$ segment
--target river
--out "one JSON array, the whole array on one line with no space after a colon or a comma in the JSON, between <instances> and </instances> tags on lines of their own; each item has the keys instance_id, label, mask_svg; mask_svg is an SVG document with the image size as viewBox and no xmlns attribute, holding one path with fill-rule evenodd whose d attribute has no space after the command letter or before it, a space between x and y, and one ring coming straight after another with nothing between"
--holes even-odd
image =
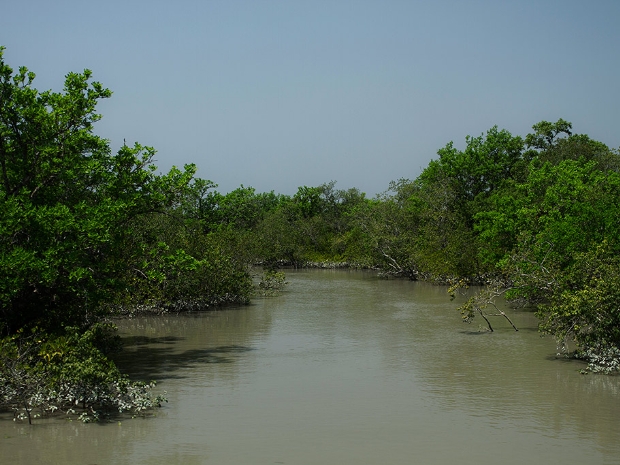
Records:
<instances>
[{"instance_id":1,"label":"river","mask_svg":"<svg viewBox=\"0 0 620 465\"><path fill-rule=\"evenodd\" d=\"M158 381L158 391L166 390L169 401L151 417L89 424L55 418L35 420L35 425L0 420L0 457L3 464L236 464L477 464L620 464L620 376L580 375L581 363L557 357L555 341L537 334L535 317L528 311L508 309L520 332L515 332L503 319L494 319L495 333L479 332L479 322L465 325L443 287L401 280L380 280L371 272L332 270L287 271L288 286L281 296L255 299L251 305L199 314L142 317L118 322L127 347L117 363L134 377Z\"/></svg>"}]
</instances>

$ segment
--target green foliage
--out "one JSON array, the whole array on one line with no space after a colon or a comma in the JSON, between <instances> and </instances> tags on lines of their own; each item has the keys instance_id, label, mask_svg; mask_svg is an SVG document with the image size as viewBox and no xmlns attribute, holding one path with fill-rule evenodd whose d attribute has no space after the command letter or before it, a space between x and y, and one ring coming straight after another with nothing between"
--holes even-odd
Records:
<instances>
[{"instance_id":1,"label":"green foliage","mask_svg":"<svg viewBox=\"0 0 620 465\"><path fill-rule=\"evenodd\" d=\"M251 278L248 269L251 258L248 254L248 246L242 242L248 235L230 228L223 228L207 233L202 230L199 224L188 224L173 211L168 213L155 213L142 216L129 224L132 234L127 240L127 250L131 252L124 257L129 265L124 272L125 290L115 299L113 308L132 313L138 304L157 311L203 310L215 305L248 303L252 290Z\"/></svg>"},{"instance_id":2,"label":"green foliage","mask_svg":"<svg viewBox=\"0 0 620 465\"><path fill-rule=\"evenodd\" d=\"M367 202L363 193L356 189L335 190L335 182L311 188L306 186L300 187L294 197L269 195L261 198L261 211L260 220L251 229L254 239L251 243L256 261L268 266L273 267L280 263L285 263L300 266L307 262L355 260L349 248L351 242L346 238L355 227L355 211Z\"/></svg>"},{"instance_id":3,"label":"green foliage","mask_svg":"<svg viewBox=\"0 0 620 465\"><path fill-rule=\"evenodd\" d=\"M496 125L485 134L478 137L466 136L466 148L463 152L455 148L452 142L438 151L439 159L431 162L418 179L425 185L448 181L461 207L474 200L480 195L487 195L503 184L506 180L514 178L520 173L523 145L523 140L517 136L513 136L506 130L499 131Z\"/></svg>"},{"instance_id":4,"label":"green foliage","mask_svg":"<svg viewBox=\"0 0 620 465\"><path fill-rule=\"evenodd\" d=\"M78 416L81 421L94 421L111 412L139 414L162 403L165 398L151 395L154 383L131 382L120 373L108 355L118 349L119 343L113 326L96 324L86 330L69 326L59 335L51 335L37 328L27 332L21 331L0 341L0 408L13 409L15 420L32 420L40 416L61 413Z\"/></svg>"},{"instance_id":5,"label":"green foliage","mask_svg":"<svg viewBox=\"0 0 620 465\"><path fill-rule=\"evenodd\" d=\"M419 265L427 275L432 277L436 280L445 281L455 276L474 277L481 272L477 259L477 243L470 225L471 221L466 209L459 206L461 201L450 180L446 178L442 178L431 184L425 184L418 191L415 198L419 206L417 238Z\"/></svg>"},{"instance_id":6,"label":"green foliage","mask_svg":"<svg viewBox=\"0 0 620 465\"><path fill-rule=\"evenodd\" d=\"M311 218L318 215L323 212L324 206L324 199L321 198L322 191L320 187L313 187L301 186L293 197L293 201L296 210L301 217L305 219Z\"/></svg>"},{"instance_id":7,"label":"green foliage","mask_svg":"<svg viewBox=\"0 0 620 465\"><path fill-rule=\"evenodd\" d=\"M500 283L491 283L490 284L466 300L459 308L463 321L470 324L478 314L487 323L487 330L491 332L494 331L489 318L495 316L500 316L504 318L508 321L516 332L518 329L506 313L497 306L497 299L505 294L506 290ZM460 279L453 282L448 290L453 300L458 292L465 291L470 287L465 279ZM490 308L495 313L489 313Z\"/></svg>"},{"instance_id":8,"label":"green foliage","mask_svg":"<svg viewBox=\"0 0 620 465\"><path fill-rule=\"evenodd\" d=\"M480 281L480 276L489 271L488 263L481 259L481 242L475 227L475 216L485 210L492 195L524 176L523 141L519 136L513 136L507 131L493 127L484 135L466 138L465 151L457 150L451 142L438 151L439 159L432 161L415 182L417 189L414 195L419 206L419 266L429 274L445 281L458 276Z\"/></svg>"},{"instance_id":9,"label":"green foliage","mask_svg":"<svg viewBox=\"0 0 620 465\"><path fill-rule=\"evenodd\" d=\"M100 118L95 105L112 94L99 83L91 81L91 71L67 74L63 92L39 91L33 87L34 74L23 67L16 72L3 61L4 48L0 48L0 261L0 333L5 336L0 343L0 406L13 409L18 420L62 409L81 409L83 420L96 419L100 413L111 410L137 412L155 405L162 399L151 397L152 384L134 383L123 377L108 356L114 339L112 329L99 323L119 308L149 305L179 310L228 303L247 303L253 289L248 267L251 257L251 235L242 229L256 225L264 210L278 200L274 195L257 196L252 189L241 189L220 199L209 190L216 186L208 180L191 180L196 167L172 168L168 174L157 174L152 162L156 150L139 144L124 145L113 155L106 140L94 134L93 126Z\"/></svg>"},{"instance_id":10,"label":"green foliage","mask_svg":"<svg viewBox=\"0 0 620 465\"><path fill-rule=\"evenodd\" d=\"M263 296L275 296L280 294L287 283L286 278L284 273L280 271L271 270L267 270L262 273L257 288L258 293Z\"/></svg>"},{"instance_id":11,"label":"green foliage","mask_svg":"<svg viewBox=\"0 0 620 465\"><path fill-rule=\"evenodd\" d=\"M620 349L620 260L618 246L612 247L608 242L604 241L586 252L576 254L574 263L558 277L559 282L556 290L545 304L539 306L538 313L543 331L554 335L561 343L571 340L584 349L584 354L589 360L611 348Z\"/></svg>"},{"instance_id":12,"label":"green foliage","mask_svg":"<svg viewBox=\"0 0 620 465\"><path fill-rule=\"evenodd\" d=\"M189 220L198 220L204 232L210 232L222 228L230 227L236 230L247 230L256 226L266 213L277 208L281 201L282 197L277 195L272 192L257 194L254 188L242 186L224 195L216 191L208 192L208 190L218 186L208 181L195 178L182 203L184 217Z\"/></svg>"},{"instance_id":13,"label":"green foliage","mask_svg":"<svg viewBox=\"0 0 620 465\"><path fill-rule=\"evenodd\" d=\"M557 136L560 134L565 134L569 136L572 134L572 124L560 118L555 124L547 121L542 121L533 125L534 133L531 133L526 136L525 141L526 145L536 149L547 150L554 146L557 142Z\"/></svg>"},{"instance_id":14,"label":"green foliage","mask_svg":"<svg viewBox=\"0 0 620 465\"><path fill-rule=\"evenodd\" d=\"M116 155L111 155L107 141L93 134L93 124L101 118L94 110L98 101L112 94L97 82L90 82L91 72L68 73L63 93L40 92L31 86L35 75L23 67L15 74L0 56L0 210L4 212L0 224L0 266L6 274L0 282L0 317L7 335L22 327L37 325L53 330L68 324L86 324L97 320L101 303L111 300L125 285L120 278L126 275L127 263L125 259L129 223L140 215L165 209L174 204L190 180L195 168L189 165L182 171L174 169L164 176L155 175L151 161L155 150L137 144L133 147L123 146Z\"/></svg>"},{"instance_id":15,"label":"green foliage","mask_svg":"<svg viewBox=\"0 0 620 465\"><path fill-rule=\"evenodd\" d=\"M396 192L395 196L385 195L382 199L371 202L356 210L356 226L364 233L365 239L364 250L370 254L368 262L379 267L384 274L405 277L413 280L418 279L419 269L416 245L418 225L417 212L410 204L407 198L402 199L398 198L398 187L392 187Z\"/></svg>"},{"instance_id":16,"label":"green foliage","mask_svg":"<svg viewBox=\"0 0 620 465\"><path fill-rule=\"evenodd\" d=\"M265 215L264 219L260 222L255 231L257 243L257 254L262 258L259 260L268 266L277 266L277 263L283 261L292 264L301 264L303 261L303 247L301 243L299 230L296 228L295 219L291 217L287 203L280 208Z\"/></svg>"},{"instance_id":17,"label":"green foliage","mask_svg":"<svg viewBox=\"0 0 620 465\"><path fill-rule=\"evenodd\" d=\"M619 162L617 154L602 144L582 135L572 135L570 123L560 120L555 124L544 122L534 126L536 132L526 138L527 144L541 151L531 153L525 179L512 181L494 192L487 200L486 208L475 215L475 228L481 239L481 258L490 264L496 264L504 279L494 286L494 292L503 289L509 299L519 299L536 306L541 330L556 337L561 347L567 347L568 342L575 343L580 357L587 359L594 370L609 371L620 363L618 357L619 337L618 304L620 297L617 292L619 263L616 257L620 249L620 183L617 167ZM557 138L563 132L567 137Z\"/></svg>"},{"instance_id":18,"label":"green foliage","mask_svg":"<svg viewBox=\"0 0 620 465\"><path fill-rule=\"evenodd\" d=\"M576 254L587 251L605 239L617 244L620 239L620 226L616 219L620 213L620 178L616 172L599 170L596 162L565 160L556 165L546 162L541 165L535 159L531 164L529 177L526 182L514 185L512 189L498 192L488 204L493 208L476 215L477 227L484 244L483 252L489 261L495 260L500 267L518 281L514 262L520 262L523 270L527 270L527 263L536 263L546 269L556 268L561 271L573 263ZM531 275L530 271L521 271L522 276Z\"/></svg>"}]
</instances>

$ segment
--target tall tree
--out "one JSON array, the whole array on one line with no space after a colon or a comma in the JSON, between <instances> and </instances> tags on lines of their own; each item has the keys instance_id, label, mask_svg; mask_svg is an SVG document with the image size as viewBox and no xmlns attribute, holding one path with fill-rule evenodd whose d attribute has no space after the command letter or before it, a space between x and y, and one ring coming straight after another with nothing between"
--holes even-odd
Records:
<instances>
[{"instance_id":1,"label":"tall tree","mask_svg":"<svg viewBox=\"0 0 620 465\"><path fill-rule=\"evenodd\" d=\"M194 165L186 166L184 172L174 168L166 175L156 175L151 162L155 150L140 145L124 146L113 156L107 141L94 134L92 125L101 118L96 112L97 101L110 97L111 92L99 83L91 81L91 71L67 74L63 92L39 91L32 86L35 74L22 67L15 73L5 62L0 48L0 212L0 269L4 270L0 284L0 323L7 334L25 325L39 325L52 329L67 324L88 324L96 321L95 312L101 302L113 298L115 292L127 288L130 268L141 274L138 250L126 249L129 223L142 214L163 210L176 202L194 173Z\"/></svg>"}]
</instances>

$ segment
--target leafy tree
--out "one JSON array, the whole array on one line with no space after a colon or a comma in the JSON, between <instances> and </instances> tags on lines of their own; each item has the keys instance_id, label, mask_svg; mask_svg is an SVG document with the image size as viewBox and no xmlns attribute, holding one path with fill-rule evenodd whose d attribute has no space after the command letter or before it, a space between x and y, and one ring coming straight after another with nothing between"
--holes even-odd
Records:
<instances>
[{"instance_id":1,"label":"leafy tree","mask_svg":"<svg viewBox=\"0 0 620 465\"><path fill-rule=\"evenodd\" d=\"M214 212L217 208L217 202L219 194L211 190L218 186L211 181L199 178L194 178L186 190L181 200L178 208L178 212L183 218L187 222L195 229L200 229L202 233L208 233L216 221Z\"/></svg>"},{"instance_id":2,"label":"leafy tree","mask_svg":"<svg viewBox=\"0 0 620 465\"><path fill-rule=\"evenodd\" d=\"M616 291L618 276L617 256L620 251L620 180L617 154L604 145L585 136L572 134L570 123L560 120L555 124L544 122L534 126L536 132L526 138L527 143L540 151L530 151L526 178L521 181L514 179L494 192L485 203L487 208L475 214L476 229L481 239L481 255L487 262L496 264L504 277L491 287L471 299L461 309L465 319L470 320L497 296L505 294L510 300L520 300L535 306L542 331L554 336L563 348L571 341L579 350L579 356L588 360L592 369L607 371L620 368L620 341L618 337L618 296ZM567 137L558 137L563 132Z\"/></svg>"},{"instance_id":3,"label":"leafy tree","mask_svg":"<svg viewBox=\"0 0 620 465\"><path fill-rule=\"evenodd\" d=\"M356 261L367 266L378 266L384 274L405 277L414 280L418 279L420 271L416 247L419 223L417 209L411 204L409 196L402 194L411 185L410 181L404 179L390 185L390 190L372 201L361 203L352 211L353 218L351 230L347 237L349 242L348 248L356 251ZM353 245L352 240L359 242Z\"/></svg>"},{"instance_id":4,"label":"leafy tree","mask_svg":"<svg viewBox=\"0 0 620 465\"><path fill-rule=\"evenodd\" d=\"M618 155L601 142L590 139L586 134L572 134L572 124L561 119L554 123L543 121L533 126L534 132L527 135L525 139L526 144L530 149L527 153L527 159L537 158L541 163L548 162L555 165L565 160L595 161L599 169L604 171L609 170L617 171L620 167ZM559 136L564 133L564 137Z\"/></svg>"},{"instance_id":5,"label":"leafy tree","mask_svg":"<svg viewBox=\"0 0 620 465\"><path fill-rule=\"evenodd\" d=\"M364 194L357 189L341 190L335 189L335 181L315 187L301 186L293 197L280 196L274 197L273 193L260 195L260 211L264 212L256 226L251 229L257 233L257 256L262 257L261 261L271 265L282 261L297 265L307 262L341 261L346 259L346 251L348 242L345 238L354 223L353 214L356 208L366 202Z\"/></svg>"},{"instance_id":6,"label":"leafy tree","mask_svg":"<svg viewBox=\"0 0 620 465\"><path fill-rule=\"evenodd\" d=\"M274 211L267 213L263 219L257 226L254 231L257 239L257 253L260 257L259 261L268 268L277 268L279 263L283 261L295 265L301 265L304 260L301 240L299 237L300 233L296 227L295 220L291 215L288 203L284 203L281 207Z\"/></svg>"},{"instance_id":7,"label":"leafy tree","mask_svg":"<svg viewBox=\"0 0 620 465\"><path fill-rule=\"evenodd\" d=\"M0 284L0 320L7 335L24 326L38 325L54 330L66 324L87 324L96 321L100 303L112 299L115 293L127 286L120 278L127 276L127 227L131 220L145 213L162 210L174 203L191 178L195 167L187 166L184 172L174 169L167 175L155 175L151 161L155 150L137 144L133 147L123 146L116 155L111 155L107 141L93 134L93 125L101 117L94 111L98 101L112 94L97 82L90 82L91 72L68 73L63 93L36 90L32 85L34 74L23 67L15 74L0 55L0 210L4 213L0 222L0 267L5 272Z\"/></svg>"},{"instance_id":8,"label":"leafy tree","mask_svg":"<svg viewBox=\"0 0 620 465\"><path fill-rule=\"evenodd\" d=\"M555 124L547 121L542 121L533 125L534 132L527 135L525 139L526 145L535 149L546 150L553 146L557 141L558 135L563 134L570 136L572 133L572 124L560 118Z\"/></svg>"},{"instance_id":9,"label":"leafy tree","mask_svg":"<svg viewBox=\"0 0 620 465\"><path fill-rule=\"evenodd\" d=\"M311 218L323 212L324 206L324 200L322 197L322 189L319 187L313 187L301 186L293 197L292 199L296 209L302 218Z\"/></svg>"},{"instance_id":10,"label":"leafy tree","mask_svg":"<svg viewBox=\"0 0 620 465\"><path fill-rule=\"evenodd\" d=\"M138 304L157 312L206 309L214 305L247 303L251 292L251 281L245 247L239 244L241 234L225 229L205 234L201 231L187 226L182 219L170 214L154 213L140 218L131 223L132 236L127 240L128 248L135 251L130 262L134 266L127 268L125 280L126 292L116 299L113 310L128 313L134 312Z\"/></svg>"},{"instance_id":11,"label":"leafy tree","mask_svg":"<svg viewBox=\"0 0 620 465\"><path fill-rule=\"evenodd\" d=\"M486 210L489 199L493 194L518 179L522 179L525 171L523 152L524 143L520 137L511 135L508 131L492 127L486 134L475 137L466 136L466 149L461 151L450 143L438 151L439 158L432 161L412 185L409 202L418 206L418 265L430 275L443 280L465 275L471 280L480 280L480 276L489 270L484 261L479 260L480 243L475 227L475 215Z\"/></svg>"},{"instance_id":12,"label":"leafy tree","mask_svg":"<svg viewBox=\"0 0 620 465\"><path fill-rule=\"evenodd\" d=\"M455 148L452 142L438 151L439 159L431 161L428 166L419 177L419 182L425 185L448 181L455 194L455 199L459 202L457 206L463 208L470 202L474 201L479 195L488 195L509 179L514 178L521 174L522 162L523 140L518 136L513 136L506 130L498 130L496 125L485 134L477 137L466 136L466 149L462 151Z\"/></svg>"},{"instance_id":13,"label":"leafy tree","mask_svg":"<svg viewBox=\"0 0 620 465\"><path fill-rule=\"evenodd\" d=\"M157 174L152 162L155 150L138 144L123 147L113 155L106 140L93 133L93 126L100 118L95 109L98 102L112 94L99 83L91 81L91 71L67 74L63 92L39 91L33 86L34 74L23 67L16 72L4 62L4 48L0 50L0 247L0 334L0 403L15 410L17 417L32 419L32 412L42 413L79 404L83 410L82 420L95 419L100 409L139 410L158 403L149 395L151 384L133 384L119 373L103 343L101 321L118 305L154 302L187 306L231 302L247 302L252 287L246 261L232 253L232 246L225 234L213 235L200 228L210 209L202 201L213 183L191 180L196 167L188 165L182 170L173 167L168 174Z\"/></svg>"},{"instance_id":14,"label":"leafy tree","mask_svg":"<svg viewBox=\"0 0 620 465\"><path fill-rule=\"evenodd\" d=\"M345 190L333 190L329 203L330 207L325 216L330 233L330 252L332 260L342 260L350 264L362 266L370 264L368 260L369 255L364 243L363 235L356 220L360 212L363 211L373 203L366 198L365 194L355 187ZM334 183L331 183L323 186L329 186Z\"/></svg>"},{"instance_id":15,"label":"leafy tree","mask_svg":"<svg viewBox=\"0 0 620 465\"><path fill-rule=\"evenodd\" d=\"M563 343L572 340L581 348L596 349L613 347L620 348L620 261L618 254L618 245L612 247L606 240L588 250L575 255L575 263L559 277L558 289L545 304L539 307L538 314L541 320L541 330L555 336Z\"/></svg>"}]
</instances>

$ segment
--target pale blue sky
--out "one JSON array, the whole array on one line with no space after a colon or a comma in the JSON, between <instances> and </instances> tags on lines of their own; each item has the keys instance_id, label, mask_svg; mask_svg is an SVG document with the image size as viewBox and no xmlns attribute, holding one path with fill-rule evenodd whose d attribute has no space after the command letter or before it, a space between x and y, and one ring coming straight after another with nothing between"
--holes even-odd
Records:
<instances>
[{"instance_id":1,"label":"pale blue sky","mask_svg":"<svg viewBox=\"0 0 620 465\"><path fill-rule=\"evenodd\" d=\"M14 1L0 0L0 44L6 46L5 61L15 68L23 64L37 74L37 88L60 90L66 72L92 69L95 78L115 93L98 107L104 117L96 129L116 150L124 139L156 147L158 167L166 171L173 165L198 164L198 176L214 181L224 193L243 185L292 195L300 185L315 186L334 180L341 189L357 187L371 196L386 189L391 180L416 177L442 146L452 140L461 148L466 135L479 135L494 125L524 136L537 121L567 119L575 130L614 147L620 146L620 1L515 1L263 1L259 0L185 1Z\"/></svg>"}]
</instances>

